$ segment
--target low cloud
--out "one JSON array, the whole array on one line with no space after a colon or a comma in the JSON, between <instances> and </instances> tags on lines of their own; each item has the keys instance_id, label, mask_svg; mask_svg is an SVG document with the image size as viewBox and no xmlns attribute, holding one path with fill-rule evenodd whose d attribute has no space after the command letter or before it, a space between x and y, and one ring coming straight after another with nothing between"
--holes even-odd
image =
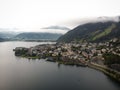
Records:
<instances>
[{"instance_id":1,"label":"low cloud","mask_svg":"<svg viewBox=\"0 0 120 90\"><path fill-rule=\"evenodd\" d=\"M85 24L86 23L90 23L103 22L111 21L118 22L120 21L120 16L111 17L103 16L101 17L93 17L81 18L68 21L64 22L63 23L68 27L73 29L74 28L78 26L79 25Z\"/></svg>"},{"instance_id":2,"label":"low cloud","mask_svg":"<svg viewBox=\"0 0 120 90\"><path fill-rule=\"evenodd\" d=\"M63 26L48 26L50 27L45 27L41 29L50 29L63 30L68 30L66 31L71 30L67 27Z\"/></svg>"}]
</instances>

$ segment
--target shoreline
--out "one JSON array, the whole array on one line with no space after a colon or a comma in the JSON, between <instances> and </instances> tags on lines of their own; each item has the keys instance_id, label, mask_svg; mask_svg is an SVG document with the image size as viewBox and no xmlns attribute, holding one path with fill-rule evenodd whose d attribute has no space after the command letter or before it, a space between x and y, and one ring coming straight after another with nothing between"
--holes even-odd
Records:
<instances>
[{"instance_id":1,"label":"shoreline","mask_svg":"<svg viewBox=\"0 0 120 90\"><path fill-rule=\"evenodd\" d=\"M112 78L117 81L120 82L120 72L118 72L109 68L103 66L93 63L89 63L85 62L88 64L79 63L71 62L65 62L61 60L57 60L53 59L51 60L47 58L46 57L46 61L53 62L58 62L60 64L68 65L75 66L73 65L80 67L78 66L83 67L87 67L95 69L100 71ZM26 57L22 56L20 57L31 59L39 59L41 58L35 57Z\"/></svg>"},{"instance_id":2,"label":"shoreline","mask_svg":"<svg viewBox=\"0 0 120 90\"><path fill-rule=\"evenodd\" d=\"M118 72L114 70L100 65L93 63L86 62L86 64L81 63L69 62L65 62L61 60L51 59L52 60L48 59L48 57L43 59L47 60L45 61L53 62L57 62L59 64L69 65L74 66L74 65L78 67L87 67L98 70L98 71L102 72L111 78L120 83L120 72ZM20 57L30 59L40 59L42 58L34 57L22 56L18 56Z\"/></svg>"},{"instance_id":3,"label":"shoreline","mask_svg":"<svg viewBox=\"0 0 120 90\"><path fill-rule=\"evenodd\" d=\"M87 64L85 63L78 62L80 63L69 61L65 61L62 59L57 59L62 57L48 57L42 58L36 57L22 56L18 56L20 57L30 59L45 59L47 61L52 62L56 62L60 64L69 65L74 66L74 65L79 67L79 66L83 67L87 67Z\"/></svg>"},{"instance_id":4,"label":"shoreline","mask_svg":"<svg viewBox=\"0 0 120 90\"><path fill-rule=\"evenodd\" d=\"M116 81L120 83L120 72L118 72L112 69L99 65L94 63L90 63L89 65L88 63L88 67L98 70L102 72Z\"/></svg>"},{"instance_id":5,"label":"shoreline","mask_svg":"<svg viewBox=\"0 0 120 90\"><path fill-rule=\"evenodd\" d=\"M51 44L47 44L39 45L32 47L28 48L24 47L17 47L14 49L12 50L15 52L15 56L24 57L24 58L33 59L46 59L46 61L54 62L58 62L59 64L72 65L87 67L87 66L101 71L107 75L115 79L120 82L120 61L119 63L120 56L119 49L116 48L120 48L118 44L118 46L114 46L118 43L117 42L116 40L116 44L114 40L113 41L102 43L78 43L80 44L74 43L69 43Z\"/></svg>"}]
</instances>

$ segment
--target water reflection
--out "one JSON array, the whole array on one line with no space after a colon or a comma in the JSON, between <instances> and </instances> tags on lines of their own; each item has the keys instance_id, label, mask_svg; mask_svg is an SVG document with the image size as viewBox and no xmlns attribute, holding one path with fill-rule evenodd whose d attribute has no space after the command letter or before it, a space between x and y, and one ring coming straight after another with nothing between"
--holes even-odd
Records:
<instances>
[{"instance_id":1,"label":"water reflection","mask_svg":"<svg viewBox=\"0 0 120 90\"><path fill-rule=\"evenodd\" d=\"M61 64L59 62L58 64L58 68L60 68Z\"/></svg>"}]
</instances>

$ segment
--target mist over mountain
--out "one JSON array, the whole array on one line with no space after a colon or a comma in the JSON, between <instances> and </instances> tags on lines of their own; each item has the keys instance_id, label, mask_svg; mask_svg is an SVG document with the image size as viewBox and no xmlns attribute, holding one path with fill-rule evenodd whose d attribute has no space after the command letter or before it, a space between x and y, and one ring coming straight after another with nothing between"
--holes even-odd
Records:
<instances>
[{"instance_id":1,"label":"mist over mountain","mask_svg":"<svg viewBox=\"0 0 120 90\"><path fill-rule=\"evenodd\" d=\"M22 32L8 31L0 31L0 41L5 41L16 40L20 41L18 40L56 40L62 35L64 34L59 33L55 33L41 32Z\"/></svg>"},{"instance_id":2,"label":"mist over mountain","mask_svg":"<svg viewBox=\"0 0 120 90\"><path fill-rule=\"evenodd\" d=\"M65 23L66 26L72 28L73 29L78 26L81 25L88 23L93 23L102 22L106 22L111 21L116 22L120 21L120 16L110 16L112 17L108 16L101 16L99 17L87 17L76 19L70 20Z\"/></svg>"},{"instance_id":3,"label":"mist over mountain","mask_svg":"<svg viewBox=\"0 0 120 90\"><path fill-rule=\"evenodd\" d=\"M79 23L79 25L75 28L71 30L70 28L63 26L53 26L45 27L41 29L40 30L42 31L34 32L22 32L18 31L21 29L17 28L0 28L0 36L1 40L31 40L48 39L57 40L58 38L58 42L68 42L76 40L84 41L83 40L94 42L95 41L103 41L114 37L118 37L120 36L119 32L120 32L119 28L120 26L119 22L120 20L120 16L112 17L108 17L104 16L102 17L90 18L82 19L76 22L75 24ZM74 21L73 22L74 24ZM64 34L66 35L63 35Z\"/></svg>"},{"instance_id":4,"label":"mist over mountain","mask_svg":"<svg viewBox=\"0 0 120 90\"><path fill-rule=\"evenodd\" d=\"M8 31L0 31L0 38L4 39L8 39L12 38L21 32Z\"/></svg>"},{"instance_id":5,"label":"mist over mountain","mask_svg":"<svg viewBox=\"0 0 120 90\"><path fill-rule=\"evenodd\" d=\"M78 26L72 30L68 32L64 35L60 37L57 41L60 42L68 42L75 41L79 41L83 42L81 41L95 42L99 42L109 40L113 38L120 38L120 17L114 17L110 18L106 17L100 17L98 18L94 21L88 22L90 23L83 24Z\"/></svg>"}]
</instances>

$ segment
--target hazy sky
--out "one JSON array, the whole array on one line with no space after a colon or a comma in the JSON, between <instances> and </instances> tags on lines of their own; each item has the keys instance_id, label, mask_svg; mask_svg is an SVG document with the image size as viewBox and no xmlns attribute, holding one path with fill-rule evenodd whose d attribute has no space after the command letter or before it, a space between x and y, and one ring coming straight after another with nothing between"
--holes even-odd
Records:
<instances>
[{"instance_id":1,"label":"hazy sky","mask_svg":"<svg viewBox=\"0 0 120 90\"><path fill-rule=\"evenodd\" d=\"M116 16L120 15L120 0L0 0L0 28L19 28L16 30L24 30L28 31L29 30L40 31L40 28L47 27L53 25L61 25L70 27L70 23L76 20L81 20L80 18L92 17L105 16Z\"/></svg>"}]
</instances>

